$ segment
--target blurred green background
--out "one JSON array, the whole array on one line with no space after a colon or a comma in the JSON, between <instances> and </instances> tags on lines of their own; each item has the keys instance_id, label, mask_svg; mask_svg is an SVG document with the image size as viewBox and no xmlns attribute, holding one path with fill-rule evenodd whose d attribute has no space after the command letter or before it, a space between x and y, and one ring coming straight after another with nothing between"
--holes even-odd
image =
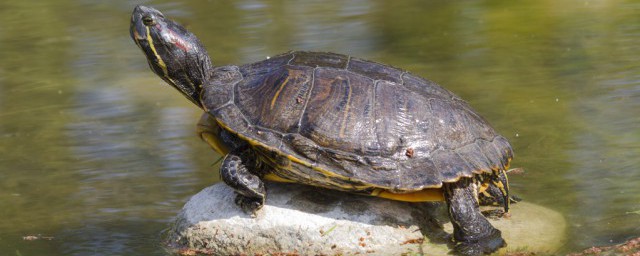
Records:
<instances>
[{"instance_id":1,"label":"blurred green background","mask_svg":"<svg viewBox=\"0 0 640 256\"><path fill-rule=\"evenodd\" d=\"M525 168L525 174L511 177L511 190L525 200L560 211L570 223L563 252L620 242L640 234L640 2L611 0L589 1L550 0L534 1L261 1L100 1L94 0L16 1L0 0L0 255L167 255L161 241L162 232L170 226L173 218L190 196L217 181L217 155L195 136L195 124L201 112L149 70L145 58L128 36L131 9L138 4L152 5L188 27L202 40L217 65L248 63L289 50L311 50L340 52L397 66L440 83L466 100L512 142L516 155L513 166ZM23 236L39 234L54 238L26 241Z\"/></svg>"}]
</instances>

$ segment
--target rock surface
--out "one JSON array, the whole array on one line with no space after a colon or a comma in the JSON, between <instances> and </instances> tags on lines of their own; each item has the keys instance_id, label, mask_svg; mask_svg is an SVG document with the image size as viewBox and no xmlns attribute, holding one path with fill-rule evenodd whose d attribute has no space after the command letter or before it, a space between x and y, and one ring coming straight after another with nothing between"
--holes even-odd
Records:
<instances>
[{"instance_id":1,"label":"rock surface","mask_svg":"<svg viewBox=\"0 0 640 256\"><path fill-rule=\"evenodd\" d=\"M384 255L416 254L445 255L451 250L448 236L453 230L446 216L446 207L437 203L419 205L320 189L304 185L268 183L268 201L255 219L243 212L233 203L235 195L231 189L224 184L218 183L201 191L190 199L180 213L169 235L169 246L184 253L200 253L220 255L262 255L266 254L293 255L351 255L355 254ZM561 215L551 210L524 202L512 206L512 217L508 219L491 220L492 224L503 232L503 236L509 245L506 250L510 251L549 252L556 250L562 244L566 225Z\"/></svg>"}]
</instances>

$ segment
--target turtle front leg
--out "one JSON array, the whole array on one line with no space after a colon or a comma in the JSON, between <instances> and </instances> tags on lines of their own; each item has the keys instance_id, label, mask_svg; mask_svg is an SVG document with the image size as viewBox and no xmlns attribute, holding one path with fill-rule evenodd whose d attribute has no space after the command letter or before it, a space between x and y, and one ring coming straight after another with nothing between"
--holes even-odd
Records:
<instances>
[{"instance_id":1,"label":"turtle front leg","mask_svg":"<svg viewBox=\"0 0 640 256\"><path fill-rule=\"evenodd\" d=\"M494 228L482 214L480 210L477 198L478 194L477 186L472 178L461 178L457 183L444 183L444 191L449 211L449 215L454 228L454 232L453 236L456 243L455 250L462 255L477 255L488 254L496 251L500 248L506 246L506 242L502 239L500 230Z\"/></svg>"},{"instance_id":2,"label":"turtle front leg","mask_svg":"<svg viewBox=\"0 0 640 256\"><path fill-rule=\"evenodd\" d=\"M220 173L222 179L226 184L234 189L237 195L234 202L246 213L254 217L259 209L264 205L266 197L266 190L263 182L258 175L260 169L250 148L244 148L242 149L235 149L225 156L221 166Z\"/></svg>"}]
</instances>

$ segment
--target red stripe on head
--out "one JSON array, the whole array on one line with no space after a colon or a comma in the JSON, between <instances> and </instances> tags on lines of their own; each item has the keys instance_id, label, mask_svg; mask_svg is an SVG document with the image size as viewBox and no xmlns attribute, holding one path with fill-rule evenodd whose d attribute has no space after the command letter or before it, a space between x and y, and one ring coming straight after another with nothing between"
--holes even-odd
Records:
<instances>
[{"instance_id":1,"label":"red stripe on head","mask_svg":"<svg viewBox=\"0 0 640 256\"><path fill-rule=\"evenodd\" d=\"M192 48L190 44L191 43L185 42L185 41L182 37L173 32L174 31L169 30L170 38L171 36L171 41L178 47L182 49L187 52Z\"/></svg>"}]
</instances>

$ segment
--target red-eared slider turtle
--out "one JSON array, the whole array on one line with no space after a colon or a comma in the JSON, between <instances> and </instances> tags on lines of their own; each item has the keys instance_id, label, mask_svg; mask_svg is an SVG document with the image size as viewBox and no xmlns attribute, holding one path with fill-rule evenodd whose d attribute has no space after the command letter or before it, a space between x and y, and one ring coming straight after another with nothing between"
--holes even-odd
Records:
<instances>
[{"instance_id":1,"label":"red-eared slider turtle","mask_svg":"<svg viewBox=\"0 0 640 256\"><path fill-rule=\"evenodd\" d=\"M478 194L494 191L508 212L509 197L506 170L512 158L512 149L507 140L501 136L463 100L434 83L390 66L339 54L320 52L291 52L242 66L213 66L206 50L194 35L153 8L138 6L133 12L130 29L131 37L146 55L150 69L206 112L199 125L201 137L217 151L225 155L220 171L222 180L237 192L236 202L245 212L253 214L263 206L267 194L262 180L302 183L326 188L413 202L441 200L447 202L458 253L472 255L493 252L505 245L500 232L488 222L479 209Z\"/></svg>"}]
</instances>

